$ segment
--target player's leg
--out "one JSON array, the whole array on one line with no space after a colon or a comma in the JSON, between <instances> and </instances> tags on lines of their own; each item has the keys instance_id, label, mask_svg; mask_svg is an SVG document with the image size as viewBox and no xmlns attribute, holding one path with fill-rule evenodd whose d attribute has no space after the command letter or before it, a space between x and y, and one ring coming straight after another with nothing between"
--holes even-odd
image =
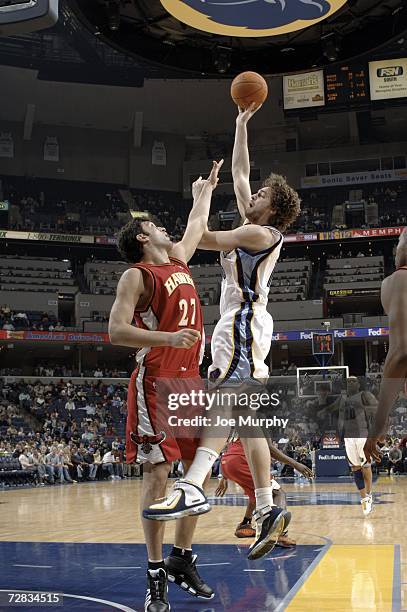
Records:
<instances>
[{"instance_id":1,"label":"player's leg","mask_svg":"<svg viewBox=\"0 0 407 612\"><path fill-rule=\"evenodd\" d=\"M217 414L220 413L222 401L219 394L217 395L218 405L213 407L210 414L211 424L203 430L199 445L195 453L192 463L182 479L176 482L169 497L161 503L155 504L145 509L144 516L152 520L172 520L191 515L197 515L209 512L210 506L203 490L203 485L214 464L226 442L230 433L230 423L215 427L217 420Z\"/></svg>"},{"instance_id":2,"label":"player's leg","mask_svg":"<svg viewBox=\"0 0 407 612\"><path fill-rule=\"evenodd\" d=\"M363 465L362 469L365 485L366 495L371 496L372 494L372 469L370 464L368 465Z\"/></svg>"},{"instance_id":3,"label":"player's leg","mask_svg":"<svg viewBox=\"0 0 407 612\"><path fill-rule=\"evenodd\" d=\"M361 499L361 504L364 515L367 516L372 510L372 499L371 492L368 496L366 482L364 477L365 469L360 465L358 466L352 465L351 468L356 486L358 489ZM371 479L370 481L370 491L371 489ZM371 473L371 467L370 470Z\"/></svg>"},{"instance_id":4,"label":"player's leg","mask_svg":"<svg viewBox=\"0 0 407 612\"><path fill-rule=\"evenodd\" d=\"M281 488L273 488L273 495L274 501L276 505L284 510L288 510L287 509L286 493L277 482L273 478L272 482L279 486ZM279 537L276 545L284 548L288 548L295 547L297 542L288 536L288 523L287 523L282 533Z\"/></svg>"},{"instance_id":5,"label":"player's leg","mask_svg":"<svg viewBox=\"0 0 407 612\"><path fill-rule=\"evenodd\" d=\"M252 526L252 518L256 503L253 488L252 493L252 498L249 497L244 516L241 522L237 526L235 532L235 536L239 538L243 538L254 537L256 533L254 528Z\"/></svg>"},{"instance_id":6,"label":"player's leg","mask_svg":"<svg viewBox=\"0 0 407 612\"><path fill-rule=\"evenodd\" d=\"M361 499L363 499L366 497L366 493L365 482L363 473L362 466L356 466L352 465L351 468L352 473L354 480L356 486L360 495Z\"/></svg>"},{"instance_id":7,"label":"player's leg","mask_svg":"<svg viewBox=\"0 0 407 612\"><path fill-rule=\"evenodd\" d=\"M222 459L221 467L223 476L228 480L236 483L241 487L248 498L248 502L243 519L237 526L235 532L235 537L242 538L254 537L256 533L252 525L253 512L254 512L256 505L254 486L253 479L245 456L240 454L230 455L226 454Z\"/></svg>"},{"instance_id":8,"label":"player's leg","mask_svg":"<svg viewBox=\"0 0 407 612\"><path fill-rule=\"evenodd\" d=\"M169 581L173 582L179 586L184 590L197 597L205 599L211 599L215 596L212 588L204 582L197 570L196 565L197 555L193 553L192 548L193 538L198 520L198 516L186 516L176 521L174 546L170 554L165 560ZM183 460L184 469L187 470L191 464L191 460ZM202 485L205 488L210 478L210 473ZM149 522L154 523L157 521L150 521Z\"/></svg>"},{"instance_id":9,"label":"player's leg","mask_svg":"<svg viewBox=\"0 0 407 612\"><path fill-rule=\"evenodd\" d=\"M163 557L162 548L165 524L143 518L143 509L165 495L166 488L170 467L168 463L153 464L149 463L144 463L142 489L140 503L140 507L142 519L142 523L148 555L147 590L145 604L145 612L166 612L170 610L168 599L168 589L167 574Z\"/></svg>"},{"instance_id":10,"label":"player's leg","mask_svg":"<svg viewBox=\"0 0 407 612\"><path fill-rule=\"evenodd\" d=\"M273 549L277 542L279 537L287 528L291 518L291 514L276 505L273 499L273 487L270 481L270 453L267 441L264 437L254 438L242 436L241 440L249 467L252 475L255 487L256 510L254 514L254 518L256 522L256 539L250 550L248 555L250 559L255 559L265 555Z\"/></svg>"}]
</instances>

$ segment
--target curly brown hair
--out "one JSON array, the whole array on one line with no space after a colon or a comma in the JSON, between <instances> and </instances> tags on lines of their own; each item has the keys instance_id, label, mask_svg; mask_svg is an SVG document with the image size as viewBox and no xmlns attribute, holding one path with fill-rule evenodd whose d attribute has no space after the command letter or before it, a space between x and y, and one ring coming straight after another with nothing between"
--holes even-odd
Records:
<instances>
[{"instance_id":1,"label":"curly brown hair","mask_svg":"<svg viewBox=\"0 0 407 612\"><path fill-rule=\"evenodd\" d=\"M271 201L273 208L273 212L270 221L274 227L283 232L293 223L300 213L300 206L301 200L298 193L291 187L289 186L285 177L272 173L263 183L263 187L271 189Z\"/></svg>"},{"instance_id":2,"label":"curly brown hair","mask_svg":"<svg viewBox=\"0 0 407 612\"><path fill-rule=\"evenodd\" d=\"M117 248L120 254L124 259L126 261L130 263L135 263L139 262L143 255L143 243L138 240L137 236L144 233L141 224L146 219L133 219L121 228L116 237L117 239Z\"/></svg>"}]
</instances>

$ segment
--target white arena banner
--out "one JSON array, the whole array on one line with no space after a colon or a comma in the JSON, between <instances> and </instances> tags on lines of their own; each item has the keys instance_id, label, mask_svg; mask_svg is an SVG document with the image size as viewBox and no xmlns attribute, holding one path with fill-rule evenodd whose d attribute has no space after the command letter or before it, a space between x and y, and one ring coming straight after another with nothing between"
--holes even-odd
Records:
<instances>
[{"instance_id":1,"label":"white arena banner","mask_svg":"<svg viewBox=\"0 0 407 612\"><path fill-rule=\"evenodd\" d=\"M407 97L407 58L384 60L369 62L370 93L372 101L379 100L383 100Z\"/></svg>"},{"instance_id":2,"label":"white arena banner","mask_svg":"<svg viewBox=\"0 0 407 612\"><path fill-rule=\"evenodd\" d=\"M407 169L400 169L398 170L388 170L371 172L353 173L326 175L321 176L303 177L301 179L301 188L314 188L332 186L354 186L359 184L363 184L387 182L393 182L403 180L407 180Z\"/></svg>"},{"instance_id":3,"label":"white arena banner","mask_svg":"<svg viewBox=\"0 0 407 612\"><path fill-rule=\"evenodd\" d=\"M53 233L31 232L4 230L0 230L0 239L30 240L50 242L80 243L94 244L95 240L94 236L88 235L81 235L61 234Z\"/></svg>"},{"instance_id":4,"label":"white arena banner","mask_svg":"<svg viewBox=\"0 0 407 612\"><path fill-rule=\"evenodd\" d=\"M312 72L283 76L283 88L284 110L298 109L303 108L319 107L325 105L324 80L323 70L318 70Z\"/></svg>"}]
</instances>

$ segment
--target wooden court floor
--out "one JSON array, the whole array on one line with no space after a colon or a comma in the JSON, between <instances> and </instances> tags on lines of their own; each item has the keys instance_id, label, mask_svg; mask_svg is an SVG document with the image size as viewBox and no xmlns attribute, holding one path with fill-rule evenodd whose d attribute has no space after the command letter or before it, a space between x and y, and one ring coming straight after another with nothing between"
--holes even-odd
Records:
<instances>
[{"instance_id":1,"label":"wooden court floor","mask_svg":"<svg viewBox=\"0 0 407 612\"><path fill-rule=\"evenodd\" d=\"M289 533L300 547L323 546L323 550L296 590L295 595L284 609L298 612L319 609L323 612L354 610L378 610L387 612L407 609L407 477L392 477L380 476L374 487L376 501L373 513L365 519L358 503L358 493L352 483L335 483L289 484L284 486L288 497L288 504L293 516ZM142 544L144 540L138 515L138 505L141 483L138 479L122 481L109 481L76 485L6 491L0 494L0 542L116 543ZM227 497L199 520L195 540L196 544L213 545L250 545L234 538L234 528L244 514L244 499L238 487L231 485ZM167 523L165 541L172 544L174 533L174 523ZM217 481L211 480L209 494L213 496Z\"/></svg>"}]
</instances>

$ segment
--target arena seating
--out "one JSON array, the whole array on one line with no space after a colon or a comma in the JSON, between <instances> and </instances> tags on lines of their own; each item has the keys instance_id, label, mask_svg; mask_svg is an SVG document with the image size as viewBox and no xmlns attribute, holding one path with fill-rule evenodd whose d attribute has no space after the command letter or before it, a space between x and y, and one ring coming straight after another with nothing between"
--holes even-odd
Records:
<instances>
[{"instance_id":1,"label":"arena seating","mask_svg":"<svg viewBox=\"0 0 407 612\"><path fill-rule=\"evenodd\" d=\"M10 212L9 217L10 229L27 231L34 230L49 232L84 234L112 234L129 219L128 207L123 200L120 194L120 186L97 183L91 183L46 179L16 177L0 177L2 187L3 197L10 201Z\"/></svg>"},{"instance_id":2,"label":"arena seating","mask_svg":"<svg viewBox=\"0 0 407 612\"><path fill-rule=\"evenodd\" d=\"M62 290L65 293L75 293L78 289L76 281L73 277L71 263L67 260L62 261L55 259L43 257L34 258L24 257L6 257L1 258L0 265L0 287L2 291L58 292Z\"/></svg>"},{"instance_id":3,"label":"arena seating","mask_svg":"<svg viewBox=\"0 0 407 612\"><path fill-rule=\"evenodd\" d=\"M128 265L121 262L87 261L84 267L84 274L91 293L105 295L114 295L116 291L118 281L123 273L128 267Z\"/></svg>"},{"instance_id":4,"label":"arena seating","mask_svg":"<svg viewBox=\"0 0 407 612\"><path fill-rule=\"evenodd\" d=\"M327 267L324 280L324 289L340 289L352 287L379 288L384 277L384 258L380 256L374 257L361 257L334 259L327 260Z\"/></svg>"},{"instance_id":5,"label":"arena seating","mask_svg":"<svg viewBox=\"0 0 407 612\"><path fill-rule=\"evenodd\" d=\"M182 236L191 205L191 200L176 192L130 189L116 185L64 181L59 180L16 177L0 177L2 197L10 201L9 228L28 231L37 230L50 232L101 235L113 235L129 218L129 209L146 211L157 219L176 240ZM301 214L291 227L289 232L304 232L328 230L337 227L346 227L346 221L338 223L334 214L334 207L354 200L355 189L339 187L298 190L302 199ZM381 185L366 185L357 189L358 198L367 204L376 202L378 209L374 222L367 217L359 223L359 227L402 225L406 223L406 205L407 199L406 186L400 182ZM217 217L217 212L237 209L233 195L214 193L211 209L214 229L227 229Z\"/></svg>"},{"instance_id":6,"label":"arena seating","mask_svg":"<svg viewBox=\"0 0 407 612\"><path fill-rule=\"evenodd\" d=\"M36 483L36 473L22 469L18 459L8 456L0 456L0 483L6 486L17 486L32 485Z\"/></svg>"}]
</instances>

